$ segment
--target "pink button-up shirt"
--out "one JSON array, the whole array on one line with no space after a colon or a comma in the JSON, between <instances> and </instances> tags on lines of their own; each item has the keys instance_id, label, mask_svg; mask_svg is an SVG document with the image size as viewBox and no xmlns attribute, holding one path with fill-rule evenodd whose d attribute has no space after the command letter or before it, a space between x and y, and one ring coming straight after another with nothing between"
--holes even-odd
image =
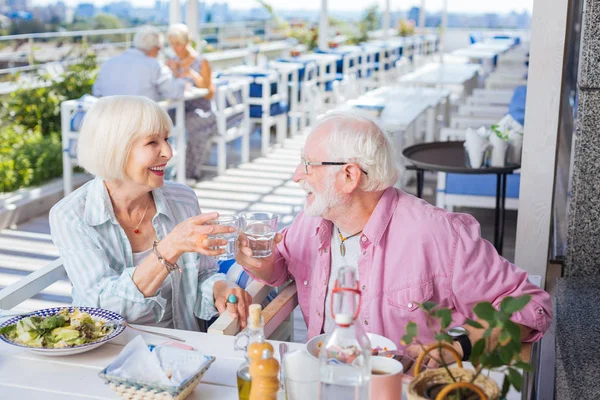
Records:
<instances>
[{"instance_id":1,"label":"pink button-up shirt","mask_svg":"<svg viewBox=\"0 0 600 400\"><path fill-rule=\"evenodd\" d=\"M358 262L362 302L358 321L366 331L382 335L399 344L407 323L412 320L418 324L420 339L425 342L432 341L432 335L427 327L423 312L417 307L417 303L431 301L453 310L453 326L462 325L466 318L476 319L471 309L479 302L488 301L497 307L505 296L532 295L531 301L523 310L513 315L513 321L535 330L525 341L537 341L549 326L552 318L551 300L547 293L528 281L526 272L501 257L489 242L481 238L479 224L472 216L448 212L394 188L390 188L385 191L360 236L361 253ZM329 221L300 213L291 225L283 230L283 239L275 250L275 265L272 280L264 283L274 286L281 285L292 276L296 281L300 307L308 327L308 339L323 332L326 308L325 301L331 267L331 237L334 225Z\"/></svg>"}]
</instances>

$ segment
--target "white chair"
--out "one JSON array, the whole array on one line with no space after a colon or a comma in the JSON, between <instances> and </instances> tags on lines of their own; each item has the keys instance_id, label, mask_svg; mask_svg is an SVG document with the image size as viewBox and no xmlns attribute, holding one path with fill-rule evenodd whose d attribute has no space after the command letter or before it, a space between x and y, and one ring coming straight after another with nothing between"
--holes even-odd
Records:
<instances>
[{"instance_id":1,"label":"white chair","mask_svg":"<svg viewBox=\"0 0 600 400\"><path fill-rule=\"evenodd\" d=\"M230 71L226 71L219 75L221 78L234 77L245 77L251 79L248 102L250 109L250 122L261 126L261 154L266 156L270 147L270 131L273 126L276 128L276 139L277 143L282 144L287 135L287 115L289 106L288 101L288 74L278 72L274 70L258 69L252 72L237 71L235 68Z\"/></svg>"},{"instance_id":2,"label":"white chair","mask_svg":"<svg viewBox=\"0 0 600 400\"><path fill-rule=\"evenodd\" d=\"M249 104L249 89L250 81L247 79L239 78L228 80L215 80L216 91L214 101L212 102L213 110L216 116L217 124L217 134L211 138L211 143L217 144L217 173L220 174L224 173L227 167L227 144L233 141L241 138L241 163L247 163L250 159L250 129Z\"/></svg>"},{"instance_id":3,"label":"white chair","mask_svg":"<svg viewBox=\"0 0 600 400\"><path fill-rule=\"evenodd\" d=\"M0 310L8 310L12 309L41 292L56 281L68 279L62 260L59 258L0 291ZM265 323L265 335L272 340L291 340L293 332L293 326L290 322L294 308L298 305L295 281L290 283L282 289L278 295L263 311L263 316ZM224 313L208 328L208 333L231 335L235 334L239 331L238 321L233 319L228 313ZM266 297L272 288L254 280L246 289L252 297L254 303L261 303Z\"/></svg>"},{"instance_id":4,"label":"white chair","mask_svg":"<svg viewBox=\"0 0 600 400\"><path fill-rule=\"evenodd\" d=\"M273 62L269 63L270 67L276 69L281 73L287 73L289 76L289 112L288 110L290 136L293 137L299 132L303 132L306 127L314 125L318 113L321 108L322 102L321 92L318 86L318 70L316 62L298 63L289 62ZM300 78L300 71L302 75Z\"/></svg>"}]
</instances>

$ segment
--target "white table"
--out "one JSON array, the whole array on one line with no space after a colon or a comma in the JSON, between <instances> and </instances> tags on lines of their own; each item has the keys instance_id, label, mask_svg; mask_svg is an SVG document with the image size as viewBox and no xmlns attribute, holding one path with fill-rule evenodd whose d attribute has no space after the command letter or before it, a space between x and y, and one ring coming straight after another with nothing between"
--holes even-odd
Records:
<instances>
[{"instance_id":1,"label":"white table","mask_svg":"<svg viewBox=\"0 0 600 400\"><path fill-rule=\"evenodd\" d=\"M77 355L58 357L46 357L0 342L0 399L59 399L63 400L80 399L118 399L117 395L103 381L97 374L115 359L128 341L140 333L127 329L118 338L94 350ZM207 399L238 400L236 377L237 368L244 360L244 354L233 350L234 337L208 334L196 332L144 327L143 328L171 334L184 338L187 344L206 354L214 355L216 359L192 394L188 399ZM168 340L154 335L142 334L148 344L159 344ZM302 344L288 343L289 350L305 348ZM275 349L275 357L279 359L277 342L273 342Z\"/></svg>"},{"instance_id":2,"label":"white table","mask_svg":"<svg viewBox=\"0 0 600 400\"><path fill-rule=\"evenodd\" d=\"M463 92L467 95L471 94L472 90L478 85L478 76L480 68L478 65L468 64L448 64L431 63L426 65L414 72L404 75L399 81L403 83L414 85L432 87L463 86Z\"/></svg>"},{"instance_id":3,"label":"white table","mask_svg":"<svg viewBox=\"0 0 600 400\"><path fill-rule=\"evenodd\" d=\"M126 343L139 334L131 329L127 330L116 339L94 350L77 355L58 357L46 357L0 342L0 399L52 400L118 399L117 395L103 381L98 374L116 358ZM150 330L176 335L185 339L187 344L204 353L214 355L216 359L188 399L193 400L205 399L238 400L236 377L237 368L244 361L243 353L232 350L235 337L150 327L143 327ZM159 344L165 342L163 338L154 335L142 334L148 344ZM490 376L501 386L503 375L493 372ZM518 400L521 396L512 390L507 396L507 400ZM289 350L303 349L305 345L294 343L288 343ZM406 387L410 377L406 375L403 389L402 400L406 400ZM275 358L279 359L278 342L270 341L275 347ZM473 368L469 363L465 363L466 368ZM285 397L280 393L280 400Z\"/></svg>"}]
</instances>

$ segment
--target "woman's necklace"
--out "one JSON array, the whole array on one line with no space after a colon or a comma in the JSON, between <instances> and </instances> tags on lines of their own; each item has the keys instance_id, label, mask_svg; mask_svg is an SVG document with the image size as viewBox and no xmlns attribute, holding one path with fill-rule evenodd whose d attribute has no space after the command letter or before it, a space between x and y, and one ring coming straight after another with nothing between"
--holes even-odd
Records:
<instances>
[{"instance_id":1,"label":"woman's necklace","mask_svg":"<svg viewBox=\"0 0 600 400\"><path fill-rule=\"evenodd\" d=\"M148 198L143 214L140 220L136 226L135 227L128 224L127 225L131 228L132 228L134 233L136 234L140 234L139 226L140 226L146 215L149 204L149 198Z\"/></svg>"},{"instance_id":2,"label":"woman's necklace","mask_svg":"<svg viewBox=\"0 0 600 400\"><path fill-rule=\"evenodd\" d=\"M344 242L349 239L358 235L362 233L362 230L352 235L348 236L344 238L339 229L340 228L337 228L339 237L340 239L340 253L342 257L344 257L346 253L346 248Z\"/></svg>"}]
</instances>

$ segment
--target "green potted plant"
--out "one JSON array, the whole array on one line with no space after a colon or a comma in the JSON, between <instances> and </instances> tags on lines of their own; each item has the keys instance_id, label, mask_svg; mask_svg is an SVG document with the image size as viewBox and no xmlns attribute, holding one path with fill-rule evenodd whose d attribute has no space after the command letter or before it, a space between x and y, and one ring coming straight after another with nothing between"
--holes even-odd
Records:
<instances>
[{"instance_id":1,"label":"green potted plant","mask_svg":"<svg viewBox=\"0 0 600 400\"><path fill-rule=\"evenodd\" d=\"M531 371L531 366L520 358L521 346L521 331L518 325L511 321L511 316L525 307L530 300L529 294L517 298L507 297L502 300L499 309L495 309L490 302L480 302L472 310L481 322L468 319L465 323L474 328L485 330L482 338L474 342L469 360L474 366L474 370L463 369L458 355L452 346L452 337L446 333L452 322L452 314L450 309L440 307L431 301L419 304L420 309L426 313L427 324L433 333L436 343L427 347L419 341L417 325L413 322L408 323L402 341L403 346L416 343L422 346L423 352L417 360L415 367L415 376L408 388L408 400L443 399L463 400L479 398L493 400L497 400L505 397L511 386L520 392L522 385L522 375L520 370ZM458 362L458 367L450 367L444 359L438 359L430 356L440 364L440 368L432 369L419 373L420 365L426 353L438 348L440 355L442 347L451 350ZM501 391L495 382L482 372L492 370L505 374ZM493 343L491 337L494 330L498 331L498 340Z\"/></svg>"}]
</instances>

